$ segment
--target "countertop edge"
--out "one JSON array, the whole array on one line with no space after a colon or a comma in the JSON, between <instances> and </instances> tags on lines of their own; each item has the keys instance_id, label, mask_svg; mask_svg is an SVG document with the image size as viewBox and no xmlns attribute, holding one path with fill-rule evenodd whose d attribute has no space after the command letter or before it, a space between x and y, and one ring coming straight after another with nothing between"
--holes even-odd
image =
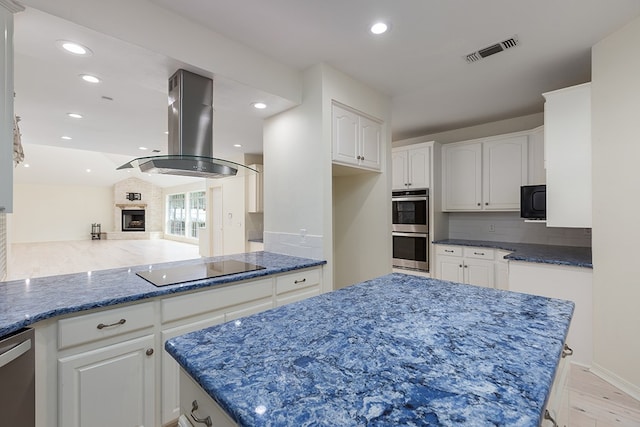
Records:
<instances>
[{"instance_id":1,"label":"countertop edge","mask_svg":"<svg viewBox=\"0 0 640 427\"><path fill-rule=\"evenodd\" d=\"M147 292L135 293L114 298L93 301L72 306L60 307L47 311L42 311L28 315L22 320L11 323L0 325L0 336L4 336L39 322L61 316L96 309L105 308L121 304L130 303L152 298L184 293L197 290L213 288L217 286L232 284L288 272L298 270L315 267L327 264L327 260L316 260L291 256L291 258L299 258L302 262L298 264L279 267L271 267L246 273L239 273L239 275L224 276L216 278L194 281L170 286L158 287ZM122 272L124 268L100 270L93 273ZM157 266L173 264L176 262L159 263ZM233 259L234 255L215 258L224 258ZM0 283L13 283L18 281L13 281Z\"/></svg>"},{"instance_id":2,"label":"countertop edge","mask_svg":"<svg viewBox=\"0 0 640 427\"><path fill-rule=\"evenodd\" d=\"M517 253L519 251L518 246L542 246L552 248L564 246L533 244L506 242L476 241L470 240L443 239L433 241L432 244L437 244L455 246L478 247L483 247L496 249L511 252L504 257L504 259L518 261L547 264L568 266L593 269L593 264L591 262L563 259L559 257L546 257L522 255Z\"/></svg>"}]
</instances>

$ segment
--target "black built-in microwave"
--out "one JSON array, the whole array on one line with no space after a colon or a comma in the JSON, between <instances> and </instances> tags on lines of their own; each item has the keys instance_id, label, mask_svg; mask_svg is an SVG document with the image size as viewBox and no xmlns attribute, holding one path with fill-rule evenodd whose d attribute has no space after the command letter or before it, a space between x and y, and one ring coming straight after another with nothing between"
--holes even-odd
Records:
<instances>
[{"instance_id":1,"label":"black built-in microwave","mask_svg":"<svg viewBox=\"0 0 640 427\"><path fill-rule=\"evenodd\" d=\"M546 219L546 185L530 185L526 186L521 186L520 215L522 218L529 219L542 220Z\"/></svg>"}]
</instances>

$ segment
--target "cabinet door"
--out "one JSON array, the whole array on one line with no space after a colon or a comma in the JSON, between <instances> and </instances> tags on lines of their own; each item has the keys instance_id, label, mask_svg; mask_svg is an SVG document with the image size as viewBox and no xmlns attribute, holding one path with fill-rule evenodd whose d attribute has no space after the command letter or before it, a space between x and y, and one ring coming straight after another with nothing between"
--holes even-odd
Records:
<instances>
[{"instance_id":1,"label":"cabinet door","mask_svg":"<svg viewBox=\"0 0 640 427\"><path fill-rule=\"evenodd\" d=\"M69 427L155 426L155 372L154 335L149 335L144 337L59 359L59 425Z\"/></svg>"},{"instance_id":2,"label":"cabinet door","mask_svg":"<svg viewBox=\"0 0 640 427\"><path fill-rule=\"evenodd\" d=\"M480 286L494 288L494 273L495 263L491 261L476 259L471 259L465 258L464 263L464 283Z\"/></svg>"},{"instance_id":3,"label":"cabinet door","mask_svg":"<svg viewBox=\"0 0 640 427\"><path fill-rule=\"evenodd\" d=\"M180 396L179 391L180 385L179 380L180 366L166 351L162 351L161 399L162 409L162 425L166 425L180 417ZM162 331L162 345L163 349L166 341L174 337L222 323L224 322L224 313L210 318L196 322Z\"/></svg>"},{"instance_id":4,"label":"cabinet door","mask_svg":"<svg viewBox=\"0 0 640 427\"><path fill-rule=\"evenodd\" d=\"M545 94L544 130L547 188L547 227L573 227L590 228L592 224L591 119L591 98L590 83L576 86Z\"/></svg>"},{"instance_id":5,"label":"cabinet door","mask_svg":"<svg viewBox=\"0 0 640 427\"><path fill-rule=\"evenodd\" d=\"M447 145L443 146L444 168L443 192L444 198L444 210L481 210L482 192L481 178L482 156L482 146L480 142L451 145Z\"/></svg>"},{"instance_id":6,"label":"cabinet door","mask_svg":"<svg viewBox=\"0 0 640 427\"><path fill-rule=\"evenodd\" d=\"M464 281L463 270L463 259L458 257L437 256L436 261L436 270L437 278L441 280L451 281L461 283Z\"/></svg>"},{"instance_id":7,"label":"cabinet door","mask_svg":"<svg viewBox=\"0 0 640 427\"><path fill-rule=\"evenodd\" d=\"M401 190L407 188L408 178L408 151L404 150L394 150L392 153L392 190Z\"/></svg>"},{"instance_id":8,"label":"cabinet door","mask_svg":"<svg viewBox=\"0 0 640 427\"><path fill-rule=\"evenodd\" d=\"M358 156L360 155L358 150L359 140L359 116L355 113L333 104L332 111L332 122L333 159L340 162L357 165L359 162Z\"/></svg>"},{"instance_id":9,"label":"cabinet door","mask_svg":"<svg viewBox=\"0 0 640 427\"><path fill-rule=\"evenodd\" d=\"M483 144L483 209L488 210L520 210L520 187L528 182L528 137L524 135L520 136L486 140Z\"/></svg>"},{"instance_id":10,"label":"cabinet door","mask_svg":"<svg viewBox=\"0 0 640 427\"><path fill-rule=\"evenodd\" d=\"M422 148L412 149L408 151L408 187L413 189L418 188L430 188L430 152L428 147L424 147Z\"/></svg>"},{"instance_id":11,"label":"cabinet door","mask_svg":"<svg viewBox=\"0 0 640 427\"><path fill-rule=\"evenodd\" d=\"M360 165L369 168L379 170L381 167L381 154L382 128L379 123L365 117L359 116L360 124Z\"/></svg>"}]
</instances>

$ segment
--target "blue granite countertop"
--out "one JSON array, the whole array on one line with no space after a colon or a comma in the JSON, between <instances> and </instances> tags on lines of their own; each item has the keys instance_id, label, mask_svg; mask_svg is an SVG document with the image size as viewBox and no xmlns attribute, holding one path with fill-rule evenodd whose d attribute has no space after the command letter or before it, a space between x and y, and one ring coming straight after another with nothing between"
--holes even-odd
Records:
<instances>
[{"instance_id":1,"label":"blue granite countertop","mask_svg":"<svg viewBox=\"0 0 640 427\"><path fill-rule=\"evenodd\" d=\"M182 292L275 274L283 272L325 264L326 261L307 259L266 252L253 252L219 257L155 264L152 268L158 268L232 259L263 266L267 269L168 286L158 288L135 274L148 269L148 265L83 273L36 278L6 282L0 282L0 337L42 320L65 314Z\"/></svg>"},{"instance_id":2,"label":"blue granite countertop","mask_svg":"<svg viewBox=\"0 0 640 427\"><path fill-rule=\"evenodd\" d=\"M401 425L462 426L539 426L575 305L570 302L395 273L329 293L169 340L164 347L219 405L241 426L397 426Z\"/></svg>"},{"instance_id":3,"label":"blue granite countertop","mask_svg":"<svg viewBox=\"0 0 640 427\"><path fill-rule=\"evenodd\" d=\"M547 245L505 242L452 239L436 240L432 243L439 244L495 248L513 252L504 259L537 263L543 263L581 267L592 268L592 253L590 247L580 247Z\"/></svg>"}]
</instances>

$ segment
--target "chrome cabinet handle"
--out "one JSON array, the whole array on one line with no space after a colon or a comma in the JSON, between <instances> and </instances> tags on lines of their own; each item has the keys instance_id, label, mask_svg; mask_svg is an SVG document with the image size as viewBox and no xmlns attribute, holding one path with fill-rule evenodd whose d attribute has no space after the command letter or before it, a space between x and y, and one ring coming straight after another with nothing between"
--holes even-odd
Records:
<instances>
[{"instance_id":1,"label":"chrome cabinet handle","mask_svg":"<svg viewBox=\"0 0 640 427\"><path fill-rule=\"evenodd\" d=\"M445 248L444 252L451 253L455 252L452 250L446 250Z\"/></svg>"},{"instance_id":2,"label":"chrome cabinet handle","mask_svg":"<svg viewBox=\"0 0 640 427\"><path fill-rule=\"evenodd\" d=\"M198 409L198 405L197 400L193 400L192 405L191 416L196 423L199 423L204 424L208 427L212 427L212 421L210 416L204 417L206 418L201 418L194 414L194 412Z\"/></svg>"},{"instance_id":3,"label":"chrome cabinet handle","mask_svg":"<svg viewBox=\"0 0 640 427\"><path fill-rule=\"evenodd\" d=\"M558 427L558 425L554 418L553 418L550 413L546 408L545 410L544 419L547 420L548 420L552 423L553 427Z\"/></svg>"},{"instance_id":4,"label":"chrome cabinet handle","mask_svg":"<svg viewBox=\"0 0 640 427\"><path fill-rule=\"evenodd\" d=\"M150 356L154 354L154 349L152 348L150 348L146 350L145 354L148 356Z\"/></svg>"},{"instance_id":5,"label":"chrome cabinet handle","mask_svg":"<svg viewBox=\"0 0 640 427\"><path fill-rule=\"evenodd\" d=\"M126 319L122 318L117 322L109 324L105 324L101 323L97 325L97 329L101 330L102 329L110 327L122 325L126 323Z\"/></svg>"},{"instance_id":6,"label":"chrome cabinet handle","mask_svg":"<svg viewBox=\"0 0 640 427\"><path fill-rule=\"evenodd\" d=\"M477 206L481 206L481 203L477 203Z\"/></svg>"},{"instance_id":7,"label":"chrome cabinet handle","mask_svg":"<svg viewBox=\"0 0 640 427\"><path fill-rule=\"evenodd\" d=\"M464 265L464 268L468 268L468 266L466 265Z\"/></svg>"},{"instance_id":8,"label":"chrome cabinet handle","mask_svg":"<svg viewBox=\"0 0 640 427\"><path fill-rule=\"evenodd\" d=\"M306 278L301 279L303 280L295 280L294 283L295 284L305 283L306 282Z\"/></svg>"},{"instance_id":9,"label":"chrome cabinet handle","mask_svg":"<svg viewBox=\"0 0 640 427\"><path fill-rule=\"evenodd\" d=\"M461 264L460 263L459 268L462 268L464 266Z\"/></svg>"},{"instance_id":10,"label":"chrome cabinet handle","mask_svg":"<svg viewBox=\"0 0 640 427\"><path fill-rule=\"evenodd\" d=\"M487 202L485 202L485 205L487 206L490 204Z\"/></svg>"},{"instance_id":11,"label":"chrome cabinet handle","mask_svg":"<svg viewBox=\"0 0 640 427\"><path fill-rule=\"evenodd\" d=\"M482 252L474 252L475 255L480 255L484 256L486 254Z\"/></svg>"},{"instance_id":12,"label":"chrome cabinet handle","mask_svg":"<svg viewBox=\"0 0 640 427\"><path fill-rule=\"evenodd\" d=\"M564 344L564 347L562 351L562 358L564 358L568 356L572 356L574 351L566 344Z\"/></svg>"}]
</instances>

